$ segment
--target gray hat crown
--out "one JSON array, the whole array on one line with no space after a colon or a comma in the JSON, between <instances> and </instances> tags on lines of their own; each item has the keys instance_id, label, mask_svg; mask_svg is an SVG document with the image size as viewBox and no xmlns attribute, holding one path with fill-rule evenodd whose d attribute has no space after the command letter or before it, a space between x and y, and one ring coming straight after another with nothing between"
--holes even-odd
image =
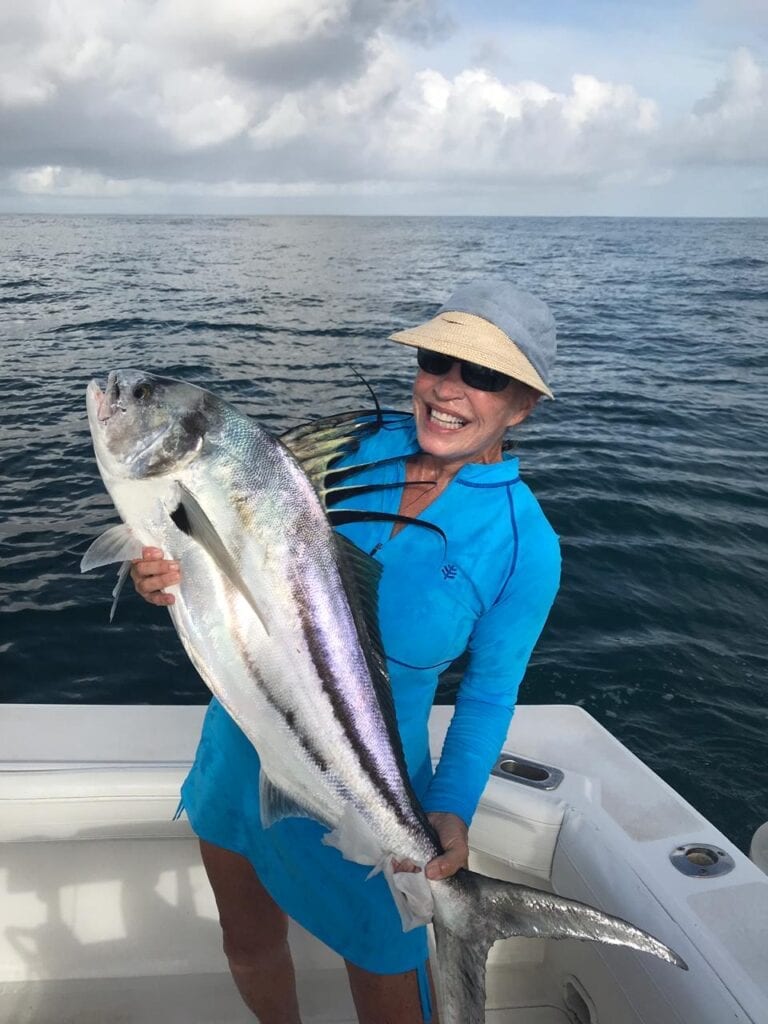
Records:
<instances>
[{"instance_id":1,"label":"gray hat crown","mask_svg":"<svg viewBox=\"0 0 768 1024\"><path fill-rule=\"evenodd\" d=\"M453 312L461 312L478 316L490 322L505 333L524 354L548 386L556 355L556 327L554 319L547 305L532 294L507 282L482 279L466 283L458 287L440 309L437 315Z\"/></svg>"}]
</instances>

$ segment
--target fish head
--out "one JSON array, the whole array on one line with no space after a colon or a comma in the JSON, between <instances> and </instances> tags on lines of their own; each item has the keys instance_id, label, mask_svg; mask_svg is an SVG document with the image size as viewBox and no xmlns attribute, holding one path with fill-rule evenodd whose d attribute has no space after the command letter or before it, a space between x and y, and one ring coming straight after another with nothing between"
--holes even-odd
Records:
<instances>
[{"instance_id":1,"label":"fish head","mask_svg":"<svg viewBox=\"0 0 768 1024\"><path fill-rule=\"evenodd\" d=\"M137 369L119 369L109 373L104 391L94 379L87 387L86 404L96 457L103 474L115 478L139 479L166 475L189 463L202 450L205 438L218 419L216 399L207 391L183 381L161 377Z\"/></svg>"}]
</instances>

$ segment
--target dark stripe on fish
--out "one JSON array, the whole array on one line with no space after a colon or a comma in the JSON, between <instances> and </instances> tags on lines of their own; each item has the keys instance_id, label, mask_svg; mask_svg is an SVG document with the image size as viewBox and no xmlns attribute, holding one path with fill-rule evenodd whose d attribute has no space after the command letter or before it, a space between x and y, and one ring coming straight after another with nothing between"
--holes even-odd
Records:
<instances>
[{"instance_id":1,"label":"dark stripe on fish","mask_svg":"<svg viewBox=\"0 0 768 1024\"><path fill-rule=\"evenodd\" d=\"M360 763L361 769L378 790L395 813L401 825L410 828L414 825L413 817L405 812L402 806L402 794L392 787L389 779L381 773L380 768L372 757L349 706L335 685L335 675L322 644L318 642L322 637L321 631L316 629L300 592L292 587L292 595L298 610L303 633L314 668L324 685L323 689L331 703L333 711ZM386 727L382 721L381 729L386 734Z\"/></svg>"},{"instance_id":2,"label":"dark stripe on fish","mask_svg":"<svg viewBox=\"0 0 768 1024\"><path fill-rule=\"evenodd\" d=\"M248 647L238 627L239 620L235 612L232 600L234 595L239 595L237 588L229 581L225 579L226 598L229 608L233 632L237 640L237 645L249 675L259 687L262 695L271 708L285 723L291 734L295 736L310 761L323 773L327 772L328 765L322 754L311 745L310 738L295 729L295 713L292 709L284 707L276 701L269 690L267 682L259 672L257 664L253 661L249 655Z\"/></svg>"},{"instance_id":3,"label":"dark stripe on fish","mask_svg":"<svg viewBox=\"0 0 768 1024\"><path fill-rule=\"evenodd\" d=\"M295 712L290 709L286 709L276 702L262 682L262 694L271 708L282 718L291 733L295 737L311 762L323 773L328 772L328 765L321 753L310 744L309 737L295 728Z\"/></svg>"}]
</instances>

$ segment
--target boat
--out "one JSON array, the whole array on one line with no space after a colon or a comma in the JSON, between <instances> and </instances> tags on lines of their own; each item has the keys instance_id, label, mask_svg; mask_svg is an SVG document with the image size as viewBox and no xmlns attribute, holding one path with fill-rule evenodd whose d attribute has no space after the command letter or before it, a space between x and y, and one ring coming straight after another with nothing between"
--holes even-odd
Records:
<instances>
[{"instance_id":1,"label":"boat","mask_svg":"<svg viewBox=\"0 0 768 1024\"><path fill-rule=\"evenodd\" d=\"M194 753L204 710L197 706L108 706L8 704L0 709L0 1021L12 1024L243 1024L254 1019L241 1003L227 972L213 898L187 821L175 816L180 785ZM676 950L690 965L687 973L639 952L587 942L518 938L496 943L488 963L487 1022L500 1024L768 1024L768 877L700 814L579 706L518 706L504 748L486 788L470 832L473 869L583 900L644 927ZM349 1024L356 1020L341 960L298 926L290 926L304 1024ZM433 755L439 754L452 709L436 706L429 721Z\"/></svg>"}]
</instances>

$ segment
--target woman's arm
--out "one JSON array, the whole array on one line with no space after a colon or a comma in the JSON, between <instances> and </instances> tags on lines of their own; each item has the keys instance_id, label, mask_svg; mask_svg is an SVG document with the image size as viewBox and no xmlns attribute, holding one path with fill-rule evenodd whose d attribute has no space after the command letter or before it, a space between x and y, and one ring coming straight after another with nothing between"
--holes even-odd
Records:
<instances>
[{"instance_id":1,"label":"woman's arm","mask_svg":"<svg viewBox=\"0 0 768 1024\"><path fill-rule=\"evenodd\" d=\"M477 622L469 642L469 665L460 685L453 716L434 777L423 802L427 812L453 813L469 826L491 770L505 740L520 685L533 649L543 628L558 589L560 577L560 555L557 537L543 518L532 536L522 537L516 567L500 597Z\"/></svg>"}]
</instances>

